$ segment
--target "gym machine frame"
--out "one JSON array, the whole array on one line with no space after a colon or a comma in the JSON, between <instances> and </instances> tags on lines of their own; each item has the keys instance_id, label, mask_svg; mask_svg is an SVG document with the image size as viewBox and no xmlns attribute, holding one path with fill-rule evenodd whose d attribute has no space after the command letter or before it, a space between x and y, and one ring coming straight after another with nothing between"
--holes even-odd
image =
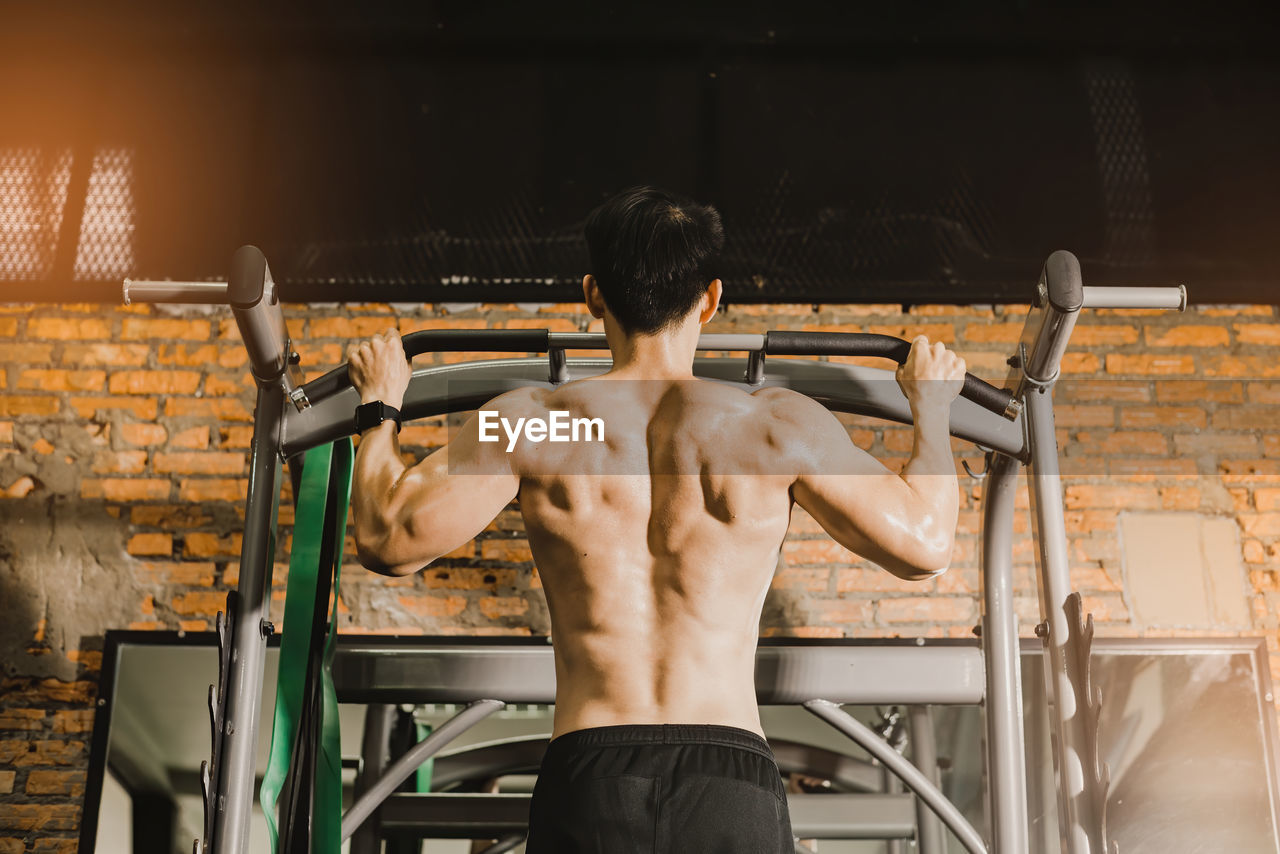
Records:
<instances>
[{"instance_id":1,"label":"gym machine frame","mask_svg":"<svg viewBox=\"0 0 1280 854\"><path fill-rule=\"evenodd\" d=\"M1012 523L1017 474L1027 466L1037 555L1046 694L1054 747L1062 851L1072 854L1106 854L1105 815L1108 773L1097 752L1100 693L1090 679L1091 620L1071 586L1051 395L1078 311L1085 307L1185 309L1186 288L1084 287L1076 257L1060 250L1046 260L1003 391L970 377L951 411L951 433L988 451L982 502L980 647L767 646L758 651L756 679L759 704L799 703L862 746L907 785L973 853L1021 854L1029 849L1017 629L1012 584ZM247 349L257 390L238 590L229 594L226 619L219 613L219 685L208 697L214 738L212 764L202 767L206 815L204 848L218 854L246 852L267 638L269 589L283 461L350 434L358 398L343 367L304 385L266 258L248 245L234 254L229 282L124 282L124 302L229 303ZM746 358L695 358L696 376L753 387L785 386L807 394L831 409L910 424L910 410L890 371L830 362L766 358L790 355L882 355L902 361L910 344L887 336L774 331L762 334L704 334L698 350L748 352ZM396 660L414 653L387 649L351 660L364 662L366 682L386 683L386 674L415 673L397 697L471 704L388 768L383 778L365 791L343 819L345 839L413 769L468 726L508 703L552 703L555 690L551 648L460 647L435 662L447 678L425 681L423 669ZM608 350L603 335L535 330L427 331L404 336L408 356L441 351L546 353L541 357L434 366L413 371L402 410L406 420L472 409L515 387L555 384L608 371L610 359L566 358L565 349ZM985 841L934 783L876 734L840 708L841 703L983 704L990 837ZM495 846L495 852L514 848L513 836Z\"/></svg>"}]
</instances>

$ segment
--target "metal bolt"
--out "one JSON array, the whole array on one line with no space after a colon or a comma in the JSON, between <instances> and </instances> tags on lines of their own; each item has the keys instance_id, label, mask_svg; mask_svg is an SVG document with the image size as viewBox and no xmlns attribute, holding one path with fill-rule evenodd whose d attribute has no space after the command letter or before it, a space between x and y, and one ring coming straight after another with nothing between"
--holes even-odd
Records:
<instances>
[{"instance_id":1,"label":"metal bolt","mask_svg":"<svg viewBox=\"0 0 1280 854\"><path fill-rule=\"evenodd\" d=\"M99 707L105 707L106 702L105 698L98 698L96 702Z\"/></svg>"},{"instance_id":2,"label":"metal bolt","mask_svg":"<svg viewBox=\"0 0 1280 854\"><path fill-rule=\"evenodd\" d=\"M982 637L982 629L981 624L975 624L972 628L972 634L978 637Z\"/></svg>"},{"instance_id":3,"label":"metal bolt","mask_svg":"<svg viewBox=\"0 0 1280 854\"><path fill-rule=\"evenodd\" d=\"M1034 631L1037 637L1046 638L1049 633L1049 628L1047 622L1041 622L1035 626Z\"/></svg>"},{"instance_id":4,"label":"metal bolt","mask_svg":"<svg viewBox=\"0 0 1280 854\"><path fill-rule=\"evenodd\" d=\"M270 621L263 619L260 622L260 630L264 637L270 637L275 631L274 624Z\"/></svg>"}]
</instances>

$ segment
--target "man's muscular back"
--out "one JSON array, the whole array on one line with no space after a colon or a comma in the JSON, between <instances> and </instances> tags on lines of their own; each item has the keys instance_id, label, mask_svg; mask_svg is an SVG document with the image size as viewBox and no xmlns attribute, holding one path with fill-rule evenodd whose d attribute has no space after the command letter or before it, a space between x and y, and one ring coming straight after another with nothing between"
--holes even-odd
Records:
<instances>
[{"instance_id":1,"label":"man's muscular back","mask_svg":"<svg viewBox=\"0 0 1280 854\"><path fill-rule=\"evenodd\" d=\"M790 488L798 472L780 451L793 426L780 416L780 392L751 395L737 389L705 381L614 380L603 378L572 383L550 392L517 392L490 405L506 415L546 418L551 410L569 411L571 417L599 418L605 425L603 442L518 443L511 466L520 479L519 504L551 613L558 683L555 735L582 728L627 723L719 723L760 732L753 680L759 617L790 517Z\"/></svg>"}]
</instances>

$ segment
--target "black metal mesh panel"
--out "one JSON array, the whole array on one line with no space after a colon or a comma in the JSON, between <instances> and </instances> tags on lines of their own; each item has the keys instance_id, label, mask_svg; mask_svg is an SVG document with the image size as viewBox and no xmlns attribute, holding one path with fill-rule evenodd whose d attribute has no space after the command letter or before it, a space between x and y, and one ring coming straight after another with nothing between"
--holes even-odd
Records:
<instances>
[{"instance_id":1,"label":"black metal mesh panel","mask_svg":"<svg viewBox=\"0 0 1280 854\"><path fill-rule=\"evenodd\" d=\"M70 149L46 149L35 147L0 149L0 280L41 280L51 273L67 199L72 157Z\"/></svg>"},{"instance_id":2,"label":"black metal mesh panel","mask_svg":"<svg viewBox=\"0 0 1280 854\"><path fill-rule=\"evenodd\" d=\"M100 149L93 157L80 225L74 272L75 279L99 280L123 278L133 272L134 262L133 243L136 213L133 189L133 152L127 148Z\"/></svg>"},{"instance_id":3,"label":"black metal mesh panel","mask_svg":"<svg viewBox=\"0 0 1280 854\"><path fill-rule=\"evenodd\" d=\"M1144 134L1141 110L1132 73L1122 65L1091 66L1086 72L1090 112L1095 139L1106 224L1105 257L1110 261L1137 266L1150 262L1154 251L1154 215L1147 158L1147 141Z\"/></svg>"}]
</instances>

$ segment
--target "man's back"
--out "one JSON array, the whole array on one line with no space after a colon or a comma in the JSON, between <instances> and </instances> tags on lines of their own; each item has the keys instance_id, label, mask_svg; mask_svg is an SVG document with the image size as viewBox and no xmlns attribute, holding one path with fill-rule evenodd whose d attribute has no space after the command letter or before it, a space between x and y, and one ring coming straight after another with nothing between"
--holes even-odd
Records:
<instances>
[{"instance_id":1,"label":"man's back","mask_svg":"<svg viewBox=\"0 0 1280 854\"><path fill-rule=\"evenodd\" d=\"M519 503L551 613L558 682L555 735L582 728L629 723L718 723L761 733L754 692L754 655L760 614L790 517L790 485L796 478L778 449L787 426L775 417L776 393L757 396L707 381L618 380L605 378L576 382L547 393L520 393L519 415L567 411L571 418L600 418L605 440L557 444L520 441L513 452L512 469L520 478Z\"/></svg>"}]
</instances>

